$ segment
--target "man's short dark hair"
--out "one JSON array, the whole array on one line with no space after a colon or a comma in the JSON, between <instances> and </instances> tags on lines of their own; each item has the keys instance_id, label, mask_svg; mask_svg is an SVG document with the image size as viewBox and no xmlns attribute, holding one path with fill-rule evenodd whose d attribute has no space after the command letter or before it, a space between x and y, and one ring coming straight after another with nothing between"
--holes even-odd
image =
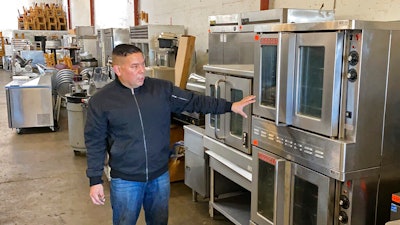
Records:
<instances>
[{"instance_id":1,"label":"man's short dark hair","mask_svg":"<svg viewBox=\"0 0 400 225\"><path fill-rule=\"evenodd\" d=\"M135 46L136 45L128 44L118 44L113 50L112 55L119 56L126 56L135 53L142 53L141 49Z\"/></svg>"}]
</instances>

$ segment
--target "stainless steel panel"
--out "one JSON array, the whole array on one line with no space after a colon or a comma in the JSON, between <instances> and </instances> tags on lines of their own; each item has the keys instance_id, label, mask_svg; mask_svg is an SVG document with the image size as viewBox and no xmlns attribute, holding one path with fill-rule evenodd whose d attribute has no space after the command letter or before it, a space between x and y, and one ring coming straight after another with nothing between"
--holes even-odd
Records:
<instances>
[{"instance_id":1,"label":"stainless steel panel","mask_svg":"<svg viewBox=\"0 0 400 225\"><path fill-rule=\"evenodd\" d=\"M19 128L42 127L50 127L53 129L54 124L52 98L51 76L43 76L23 83L13 81L5 86L7 95L7 103L9 126L11 128Z\"/></svg>"},{"instance_id":2,"label":"stainless steel panel","mask_svg":"<svg viewBox=\"0 0 400 225\"><path fill-rule=\"evenodd\" d=\"M225 32L223 33L209 33L209 46L208 50L209 58L209 64L253 64L254 60L254 52L255 44L254 37L255 33L251 32L247 33L239 33Z\"/></svg>"},{"instance_id":3,"label":"stainless steel panel","mask_svg":"<svg viewBox=\"0 0 400 225\"><path fill-rule=\"evenodd\" d=\"M347 179L352 179L358 177L379 174L379 168L380 158L370 158L368 154L375 155L375 149L356 149L355 143L337 140L318 135L298 129L290 127L276 126L274 122L252 116L252 144L261 148L272 152L278 155L324 174L335 179L343 181ZM356 158L354 155L355 151L360 151Z\"/></svg>"},{"instance_id":4,"label":"stainless steel panel","mask_svg":"<svg viewBox=\"0 0 400 225\"><path fill-rule=\"evenodd\" d=\"M209 176L208 161L203 157L201 157L186 149L185 154L185 176L184 183L194 191L204 197L209 197Z\"/></svg>"},{"instance_id":5,"label":"stainless steel panel","mask_svg":"<svg viewBox=\"0 0 400 225\"><path fill-rule=\"evenodd\" d=\"M317 22L303 23L296 23L274 24L270 24L254 25L254 32L285 32L308 31L327 31L350 30L400 30L400 22L396 21L387 22L379 21L372 21L350 20L336 20L332 21Z\"/></svg>"},{"instance_id":6,"label":"stainless steel panel","mask_svg":"<svg viewBox=\"0 0 400 225\"><path fill-rule=\"evenodd\" d=\"M224 57L224 64L253 64L254 60L254 52L255 44L254 37L255 33L225 33L226 39L224 45L223 57ZM215 63L210 62L211 65Z\"/></svg>"},{"instance_id":7,"label":"stainless steel panel","mask_svg":"<svg viewBox=\"0 0 400 225\"><path fill-rule=\"evenodd\" d=\"M214 170L218 172L222 175L233 181L249 191L251 191L251 173L239 167L235 164L223 157L219 155L212 150L208 150L207 149L206 154L208 154L210 158L209 159L210 167Z\"/></svg>"},{"instance_id":8,"label":"stainless steel panel","mask_svg":"<svg viewBox=\"0 0 400 225\"><path fill-rule=\"evenodd\" d=\"M207 136L204 136L204 147L207 149L211 150L220 156L236 165L244 170L249 172L250 174L250 178L249 178L251 181L252 163L252 158L250 155L240 152L233 148L215 140Z\"/></svg>"},{"instance_id":9,"label":"stainless steel panel","mask_svg":"<svg viewBox=\"0 0 400 225\"><path fill-rule=\"evenodd\" d=\"M389 50L390 48L389 60L388 62L390 66L387 72L387 77L388 81L386 102L385 106L384 133L382 157L382 173L379 191L379 196L383 196L378 203L377 211L377 225L388 220L387 210L390 206L391 193L399 192L400 188L400 172L400 156L399 151L400 141L399 136L400 138L400 103L399 95L400 85L400 78L399 74L400 68L400 50L398 47L400 44L400 31L392 31L390 34L390 43Z\"/></svg>"},{"instance_id":10,"label":"stainless steel panel","mask_svg":"<svg viewBox=\"0 0 400 225\"><path fill-rule=\"evenodd\" d=\"M209 45L208 52L209 60L209 64L224 64L224 42L223 40L224 34L220 33L209 33L208 37Z\"/></svg>"},{"instance_id":11,"label":"stainless steel panel","mask_svg":"<svg viewBox=\"0 0 400 225\"><path fill-rule=\"evenodd\" d=\"M216 15L210 16L208 18L209 23L211 26L218 25L229 25L234 24L238 25L240 22L240 14L238 13L235 14L220 15Z\"/></svg>"},{"instance_id":12,"label":"stainless steel panel","mask_svg":"<svg viewBox=\"0 0 400 225\"><path fill-rule=\"evenodd\" d=\"M271 9L253 12L247 12L241 13L241 19L242 25L248 24L273 23L297 23L312 22L327 21L331 21L335 19L335 14L334 10L325 10L303 9L298 9L282 8L280 9Z\"/></svg>"},{"instance_id":13,"label":"stainless steel panel","mask_svg":"<svg viewBox=\"0 0 400 225\"><path fill-rule=\"evenodd\" d=\"M101 53L105 55L103 56L102 57L102 61L103 65L107 65L108 60L112 58L112 52L115 46L116 46L123 43L128 44L129 42L129 29L127 28L106 28L108 29L103 29L100 33L104 34L105 35L101 35L101 42L104 49L105 50Z\"/></svg>"},{"instance_id":14,"label":"stainless steel panel","mask_svg":"<svg viewBox=\"0 0 400 225\"><path fill-rule=\"evenodd\" d=\"M222 65L214 64L207 64L209 65L204 65L203 67L205 71L219 73L227 75L232 75L251 78L254 76L254 66L249 64L245 64L241 65L233 64Z\"/></svg>"},{"instance_id":15,"label":"stainless steel panel","mask_svg":"<svg viewBox=\"0 0 400 225\"><path fill-rule=\"evenodd\" d=\"M204 153L205 150L203 144L204 129L200 127L192 125L184 125L184 134L185 156L185 184L191 188L197 193L205 197L209 197L209 173L208 158Z\"/></svg>"},{"instance_id":16,"label":"stainless steel panel","mask_svg":"<svg viewBox=\"0 0 400 225\"><path fill-rule=\"evenodd\" d=\"M128 44L129 42L129 29L127 28L113 28L113 41L114 47L120 44Z\"/></svg>"},{"instance_id":17,"label":"stainless steel panel","mask_svg":"<svg viewBox=\"0 0 400 225\"><path fill-rule=\"evenodd\" d=\"M205 132L204 128L198 127L200 126L190 125L185 125L183 126L184 130L184 144L187 150L192 152L200 157L204 157L203 137Z\"/></svg>"},{"instance_id":18,"label":"stainless steel panel","mask_svg":"<svg viewBox=\"0 0 400 225\"><path fill-rule=\"evenodd\" d=\"M385 216L383 217L376 217L376 213L375 208L377 205L378 199L380 201L384 200L382 199L376 198L378 190L379 184L379 176L377 173L376 175L367 177L362 177L346 181L342 183L336 184L341 186L335 201L336 202L336 206L340 204L340 201L343 201L343 196L346 196L348 200L348 207L337 207L336 218L337 219L340 212L344 213L348 216L348 220L347 224L356 225L364 225L383 224L385 220ZM386 211L381 216L385 214L388 216L390 209L388 208L383 208L378 210ZM390 201L390 197L388 200L385 199L384 201Z\"/></svg>"}]
</instances>

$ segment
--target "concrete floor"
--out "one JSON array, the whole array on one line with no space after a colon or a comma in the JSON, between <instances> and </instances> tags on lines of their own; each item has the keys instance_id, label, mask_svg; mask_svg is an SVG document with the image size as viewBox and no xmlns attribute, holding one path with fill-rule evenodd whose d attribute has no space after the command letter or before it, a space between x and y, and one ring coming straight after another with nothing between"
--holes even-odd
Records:
<instances>
[{"instance_id":1,"label":"concrete floor","mask_svg":"<svg viewBox=\"0 0 400 225\"><path fill-rule=\"evenodd\" d=\"M21 134L17 134L15 129L9 129L8 124L7 108L4 88L1 88L0 93L0 210L0 225L62 225L66 224L75 225L112 225L111 210L109 196L109 184L105 183L107 201L105 206L97 206L92 204L88 195L89 191L88 180L85 175L86 165L86 159L84 155L75 156L69 142L68 133L67 110L63 108L60 115L60 129L54 133L48 128L39 128L23 129ZM208 203L207 199L201 199L197 202L192 201L191 189L182 182L173 182L171 186L170 213L169 225L190 224L201 224L226 225L232 223L222 216L218 218L210 218L208 212ZM11 81L10 73L0 69L0 83L2 87ZM140 215L138 225L144 224L143 215Z\"/></svg>"}]
</instances>

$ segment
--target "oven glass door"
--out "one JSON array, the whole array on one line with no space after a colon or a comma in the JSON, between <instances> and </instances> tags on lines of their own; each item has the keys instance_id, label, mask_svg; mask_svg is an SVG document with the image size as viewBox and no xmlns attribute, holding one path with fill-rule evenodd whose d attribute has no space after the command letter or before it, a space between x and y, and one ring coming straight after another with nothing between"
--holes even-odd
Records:
<instances>
[{"instance_id":1,"label":"oven glass door","mask_svg":"<svg viewBox=\"0 0 400 225\"><path fill-rule=\"evenodd\" d=\"M334 205L334 195L335 181L333 179L294 163L291 163L291 183L292 190L290 204L291 213L290 220L290 225L333 225Z\"/></svg>"},{"instance_id":2,"label":"oven glass door","mask_svg":"<svg viewBox=\"0 0 400 225\"><path fill-rule=\"evenodd\" d=\"M307 130L327 136L334 137L338 136L339 106L340 100L341 78L342 59L343 49L343 40L344 34L341 32L328 32L322 33L314 32L312 33L302 33L292 34L291 38L296 38L295 51L295 94L294 103L293 126Z\"/></svg>"},{"instance_id":3,"label":"oven glass door","mask_svg":"<svg viewBox=\"0 0 400 225\"><path fill-rule=\"evenodd\" d=\"M233 113L219 114L221 115L206 114L206 125L205 132L207 136L211 137L239 150L249 154L251 153L250 143L251 139L249 135L251 123L251 116L252 112L251 107L245 107L244 112L248 115L247 119L238 114ZM240 101L242 98L252 94L252 79L248 78L242 78L211 73L206 73L206 95L225 99L233 102ZM217 84L217 94L215 90Z\"/></svg>"},{"instance_id":4,"label":"oven glass door","mask_svg":"<svg viewBox=\"0 0 400 225\"><path fill-rule=\"evenodd\" d=\"M220 141L224 141L225 126L226 114L216 115L210 114L206 114L205 119L206 119L205 126L205 131L206 135L215 139L219 139ZM226 98L225 93L225 82L219 82L218 85L217 90L217 94L215 91L215 86L216 82L221 81L225 81L225 76L212 73L206 73L206 95L209 96L221 98ZM215 128L216 126L216 130L215 132Z\"/></svg>"},{"instance_id":5,"label":"oven glass door","mask_svg":"<svg viewBox=\"0 0 400 225\"><path fill-rule=\"evenodd\" d=\"M253 105L253 110L256 115L279 122L290 124L291 122L291 109L293 104L291 98L292 94L292 76L288 71L288 62L289 34L285 33L271 33L269 34L262 34L260 37L259 47L256 51L255 56L255 65L254 92L257 97L257 101Z\"/></svg>"},{"instance_id":6,"label":"oven glass door","mask_svg":"<svg viewBox=\"0 0 400 225\"><path fill-rule=\"evenodd\" d=\"M284 193L290 189L285 187L286 181L286 171L285 169L288 161L273 154L263 150L257 147L253 146L253 173L251 209L251 220L257 224L278 225L282 225L287 224L288 218L285 214L284 208L288 208L286 203L285 196L289 196L289 193Z\"/></svg>"},{"instance_id":7,"label":"oven glass door","mask_svg":"<svg viewBox=\"0 0 400 225\"><path fill-rule=\"evenodd\" d=\"M225 143L229 145L246 153L250 154L250 140L251 140L249 136L250 132L251 120L251 116L252 112L251 107L246 107L242 110L248 115L247 119L238 114L234 113L229 113L225 114ZM226 100L233 102L240 101L242 98L252 94L251 90L252 88L252 80L247 78L242 78L230 76L226 76L225 88L225 92Z\"/></svg>"}]
</instances>

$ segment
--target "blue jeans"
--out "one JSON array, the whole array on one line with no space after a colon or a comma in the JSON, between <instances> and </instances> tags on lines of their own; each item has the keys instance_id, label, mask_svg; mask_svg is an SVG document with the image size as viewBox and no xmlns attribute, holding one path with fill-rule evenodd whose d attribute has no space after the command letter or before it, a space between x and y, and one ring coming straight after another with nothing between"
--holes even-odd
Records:
<instances>
[{"instance_id":1,"label":"blue jeans","mask_svg":"<svg viewBox=\"0 0 400 225\"><path fill-rule=\"evenodd\" d=\"M146 182L137 182L124 180L117 178L112 178L110 190L111 194L111 203L113 211L113 225L135 225L137 221L142 205L144 210L146 223L148 225L168 225L168 207L170 192L170 182L169 173L168 171L156 179Z\"/></svg>"}]
</instances>

